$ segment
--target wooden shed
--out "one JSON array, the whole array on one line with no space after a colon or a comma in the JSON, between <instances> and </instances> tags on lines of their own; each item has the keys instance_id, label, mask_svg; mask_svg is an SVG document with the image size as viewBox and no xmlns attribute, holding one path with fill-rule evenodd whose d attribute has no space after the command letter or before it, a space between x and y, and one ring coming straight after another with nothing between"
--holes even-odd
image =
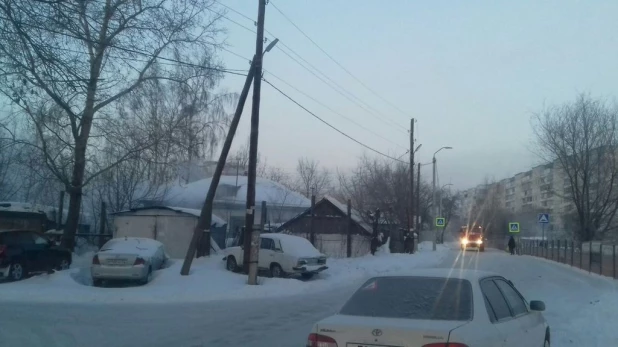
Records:
<instances>
[{"instance_id":1,"label":"wooden shed","mask_svg":"<svg viewBox=\"0 0 618 347\"><path fill-rule=\"evenodd\" d=\"M341 203L332 197L327 196L315 203L314 214L315 247L325 254L331 257L343 258L347 256L347 244L348 224L347 205ZM365 255L370 253L372 230L370 225L364 222L359 212L352 209L351 219L352 249L352 256L356 257ZM288 221L282 224L276 231L290 234L310 239L311 217L310 208Z\"/></svg>"}]
</instances>

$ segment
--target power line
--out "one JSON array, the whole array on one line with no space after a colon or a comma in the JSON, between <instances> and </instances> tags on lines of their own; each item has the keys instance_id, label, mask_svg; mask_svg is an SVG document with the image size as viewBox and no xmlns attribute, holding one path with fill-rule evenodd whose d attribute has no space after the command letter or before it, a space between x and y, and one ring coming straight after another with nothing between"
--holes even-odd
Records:
<instances>
[{"instance_id":1,"label":"power line","mask_svg":"<svg viewBox=\"0 0 618 347\"><path fill-rule=\"evenodd\" d=\"M285 84L289 87L320 105L333 113L338 115L343 118L351 122L361 128L382 139L401 148L406 149L406 147L402 146L391 140L387 138L382 136L374 131L366 127L352 119L344 115L321 102L315 98L300 90L296 87L277 76L271 72L264 70L269 74L280 81Z\"/></svg>"},{"instance_id":2,"label":"power line","mask_svg":"<svg viewBox=\"0 0 618 347\"><path fill-rule=\"evenodd\" d=\"M299 27L284 13L274 4L272 0L268 2L275 8L275 10L278 12L291 24L304 36L315 46L331 60L366 89L386 103L401 113L407 116L407 114L395 105L383 97L363 82L340 63L320 46L307 34Z\"/></svg>"},{"instance_id":3,"label":"power line","mask_svg":"<svg viewBox=\"0 0 618 347\"><path fill-rule=\"evenodd\" d=\"M384 119L381 118L366 107L362 105L359 99L339 85L337 83L333 82L339 89L336 88L331 84L318 75L313 71L304 65L291 55L280 47L278 49L295 62L311 74L317 78L332 89L359 107L372 116L380 121L388 120L390 123L390 125L403 129L405 131L401 131L405 134L407 130L406 128L395 122L386 118ZM326 76L327 79L333 81L324 74L320 72L321 74ZM351 97L343 93L346 92L352 96ZM351 98L353 97L359 100L359 102Z\"/></svg>"},{"instance_id":4,"label":"power line","mask_svg":"<svg viewBox=\"0 0 618 347\"><path fill-rule=\"evenodd\" d=\"M315 118L329 127L351 140L365 148L373 152L395 161L408 164L407 162L401 160L394 157L390 156L367 145L345 133L318 116L314 113L310 111L305 107L284 92L267 80L263 78L264 81L281 94L301 108Z\"/></svg>"}]
</instances>

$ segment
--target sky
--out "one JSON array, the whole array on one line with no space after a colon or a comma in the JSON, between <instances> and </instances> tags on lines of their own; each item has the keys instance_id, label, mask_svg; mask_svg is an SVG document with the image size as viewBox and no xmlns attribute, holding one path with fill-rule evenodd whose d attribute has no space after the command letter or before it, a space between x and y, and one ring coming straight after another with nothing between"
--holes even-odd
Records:
<instances>
[{"instance_id":1,"label":"sky","mask_svg":"<svg viewBox=\"0 0 618 347\"><path fill-rule=\"evenodd\" d=\"M466 1L272 0L267 7L265 20L268 39L279 38L281 43L264 57L264 77L306 108L348 135L378 151L407 161L410 119L415 118L416 145L422 144L415 161L430 162L435 151L444 146L454 147L436 154L440 185L451 182L458 190L472 187L488 178L503 179L541 163L534 153L534 141L530 117L547 106L573 101L579 93L585 92L595 97L613 99L618 75L618 38L618 1ZM363 153L379 156L330 128L284 97L267 84L263 83L260 113L259 151L267 163L293 172L299 157L314 159L327 168L346 171L354 168ZM219 11L246 29L224 18L221 23L227 30L226 47L231 53L222 50L219 56L228 69L246 69L255 50L255 23L218 4ZM311 74L284 53L289 48L319 70L318 75L332 86L323 73L345 90L340 93ZM251 18L257 18L257 0L218 0L223 4ZM235 147L248 143L251 102L249 97L235 141ZM240 92L245 77L227 75L221 89ZM275 5L315 42L316 46L277 11ZM431 178L430 165L423 167L421 177Z\"/></svg>"}]
</instances>

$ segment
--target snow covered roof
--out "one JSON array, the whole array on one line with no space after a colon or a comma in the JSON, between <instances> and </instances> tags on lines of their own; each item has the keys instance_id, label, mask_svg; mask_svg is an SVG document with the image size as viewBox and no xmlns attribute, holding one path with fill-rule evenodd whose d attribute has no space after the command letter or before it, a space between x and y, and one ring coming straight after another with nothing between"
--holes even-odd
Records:
<instances>
[{"instance_id":1,"label":"snow covered roof","mask_svg":"<svg viewBox=\"0 0 618 347\"><path fill-rule=\"evenodd\" d=\"M139 211L150 210L167 210L174 211L178 213L182 213L194 216L199 217L201 213L201 210L195 209L167 206L150 206L148 207L144 207L134 208L129 210L125 210L113 213L110 215L115 215L126 214ZM219 227L228 223L225 220L214 214L212 214L211 219L212 224Z\"/></svg>"},{"instance_id":2,"label":"snow covered roof","mask_svg":"<svg viewBox=\"0 0 618 347\"><path fill-rule=\"evenodd\" d=\"M258 205L261 201L265 201L270 205L298 207L310 207L310 200L302 195L287 188L280 184L270 180L258 177L256 180L256 195L255 200ZM187 184L176 184L169 187L164 199L166 205L181 206L191 208L201 208L211 183L212 178L207 178ZM217 192L217 201L225 201L244 205L246 201L247 189L247 176L221 176ZM234 188L234 194L227 196L221 196L223 186Z\"/></svg>"},{"instance_id":3,"label":"snow covered roof","mask_svg":"<svg viewBox=\"0 0 618 347\"><path fill-rule=\"evenodd\" d=\"M0 211L7 211L29 213L44 213L47 217L48 220L52 221L56 218L55 214L57 210L57 207L44 205L34 204L22 202L2 201L0 204ZM82 212L80 214L80 224L88 224L92 222L91 214ZM65 207L63 210L63 220L66 220L68 213L68 209Z\"/></svg>"}]
</instances>

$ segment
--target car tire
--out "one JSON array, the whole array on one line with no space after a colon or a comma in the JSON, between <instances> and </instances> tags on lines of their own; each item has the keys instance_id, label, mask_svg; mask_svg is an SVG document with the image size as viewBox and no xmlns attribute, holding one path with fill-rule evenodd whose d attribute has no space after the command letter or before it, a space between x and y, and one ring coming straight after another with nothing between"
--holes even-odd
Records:
<instances>
[{"instance_id":1,"label":"car tire","mask_svg":"<svg viewBox=\"0 0 618 347\"><path fill-rule=\"evenodd\" d=\"M54 269L57 271L61 271L66 270L70 268L70 260L66 258L61 258L56 268Z\"/></svg>"},{"instance_id":2,"label":"car tire","mask_svg":"<svg viewBox=\"0 0 618 347\"><path fill-rule=\"evenodd\" d=\"M9 279L12 281L19 281L25 278L27 274L27 271L24 265L17 261L10 264Z\"/></svg>"},{"instance_id":3,"label":"car tire","mask_svg":"<svg viewBox=\"0 0 618 347\"><path fill-rule=\"evenodd\" d=\"M103 280L99 279L93 279L93 286L96 287L102 287L103 284Z\"/></svg>"},{"instance_id":4,"label":"car tire","mask_svg":"<svg viewBox=\"0 0 618 347\"><path fill-rule=\"evenodd\" d=\"M311 279L315 274L313 273L305 273L301 274L302 277L303 278L307 280Z\"/></svg>"},{"instance_id":5,"label":"car tire","mask_svg":"<svg viewBox=\"0 0 618 347\"><path fill-rule=\"evenodd\" d=\"M270 271L271 277L276 278L283 278L285 277L285 273L279 264L275 263L272 263L270 267Z\"/></svg>"},{"instance_id":6,"label":"car tire","mask_svg":"<svg viewBox=\"0 0 618 347\"><path fill-rule=\"evenodd\" d=\"M229 271L234 272L238 272L238 265L236 260L235 257L231 256L228 256L226 262L226 269Z\"/></svg>"},{"instance_id":7,"label":"car tire","mask_svg":"<svg viewBox=\"0 0 618 347\"><path fill-rule=\"evenodd\" d=\"M148 272L146 276L146 277L140 280L140 284L145 285L149 283L152 279L153 272L151 267L148 268Z\"/></svg>"}]
</instances>

